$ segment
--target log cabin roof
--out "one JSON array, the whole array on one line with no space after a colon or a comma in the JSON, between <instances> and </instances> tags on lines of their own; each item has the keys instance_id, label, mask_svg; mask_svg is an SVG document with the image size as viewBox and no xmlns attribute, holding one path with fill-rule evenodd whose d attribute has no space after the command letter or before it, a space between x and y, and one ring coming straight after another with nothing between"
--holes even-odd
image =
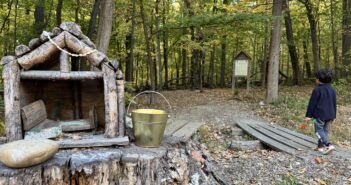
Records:
<instances>
[{"instance_id":1,"label":"log cabin roof","mask_svg":"<svg viewBox=\"0 0 351 185\"><path fill-rule=\"evenodd\" d=\"M15 52L16 56L6 56L2 58L1 63L4 65L13 60L17 59L18 64L24 69L28 70L37 64L43 63L47 61L53 55L63 49L67 50L75 54L79 54L76 56L85 56L90 63L95 66L99 68L103 60L108 60L105 54L95 49L94 43L86 36L82 32L79 25L71 22L64 22L59 27L55 27L51 32L42 31L44 32L37 38L32 39L27 46L22 44L16 47Z\"/></svg>"}]
</instances>

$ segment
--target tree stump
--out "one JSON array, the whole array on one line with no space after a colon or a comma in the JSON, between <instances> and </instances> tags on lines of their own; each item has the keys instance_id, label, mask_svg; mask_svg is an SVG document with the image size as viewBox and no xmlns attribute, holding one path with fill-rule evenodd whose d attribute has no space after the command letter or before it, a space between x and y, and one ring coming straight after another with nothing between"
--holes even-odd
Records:
<instances>
[{"instance_id":1,"label":"tree stump","mask_svg":"<svg viewBox=\"0 0 351 185\"><path fill-rule=\"evenodd\" d=\"M163 185L172 184L177 184L181 185L190 183L195 184L220 184L213 175L215 168L211 168L208 172L203 166L204 164L194 159L191 153L196 150L199 154L205 155L198 146L200 145L191 142L187 142L174 138L167 138L159 148L142 148L134 146L126 148L102 148L91 150L66 150L58 152L53 158L44 163L29 168L19 169L12 169L0 164L0 184L30 184L65 185L69 184L74 185L94 185L98 184L103 185L116 184L129 185L146 185L159 184ZM211 166L209 161L204 162Z\"/></svg>"}]
</instances>

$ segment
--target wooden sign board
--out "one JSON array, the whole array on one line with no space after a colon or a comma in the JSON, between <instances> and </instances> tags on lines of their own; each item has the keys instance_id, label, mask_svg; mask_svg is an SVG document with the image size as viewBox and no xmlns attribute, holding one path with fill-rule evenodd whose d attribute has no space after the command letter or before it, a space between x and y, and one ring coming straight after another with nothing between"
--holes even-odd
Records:
<instances>
[{"instance_id":1,"label":"wooden sign board","mask_svg":"<svg viewBox=\"0 0 351 185\"><path fill-rule=\"evenodd\" d=\"M239 77L246 77L248 74L248 60L235 60L234 76Z\"/></svg>"}]
</instances>

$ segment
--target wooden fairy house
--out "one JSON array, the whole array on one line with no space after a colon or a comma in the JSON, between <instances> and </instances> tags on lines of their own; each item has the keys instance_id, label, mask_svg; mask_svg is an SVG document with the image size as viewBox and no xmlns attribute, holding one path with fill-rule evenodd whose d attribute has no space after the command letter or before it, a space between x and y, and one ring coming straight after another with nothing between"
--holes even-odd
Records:
<instances>
[{"instance_id":1,"label":"wooden fairy house","mask_svg":"<svg viewBox=\"0 0 351 185\"><path fill-rule=\"evenodd\" d=\"M93 122L100 124L90 127L95 129L98 127L105 130L103 136L96 136L103 140L107 138L124 138L123 143L128 143L128 139L124 137L124 124L123 120L124 112L124 83L121 72L116 61L112 61L107 58L105 54L97 50L89 38L82 33L78 25L70 22L66 22L55 28L50 32L44 31L39 38L35 38L30 41L28 45L20 45L15 48L15 56L6 56L2 58L4 86L5 116L6 136L8 141L23 139L25 131L30 129L44 120L50 120L53 122L72 120L89 119L93 116ZM86 66L90 65L89 70L82 70L82 65Z\"/></svg>"}]
</instances>

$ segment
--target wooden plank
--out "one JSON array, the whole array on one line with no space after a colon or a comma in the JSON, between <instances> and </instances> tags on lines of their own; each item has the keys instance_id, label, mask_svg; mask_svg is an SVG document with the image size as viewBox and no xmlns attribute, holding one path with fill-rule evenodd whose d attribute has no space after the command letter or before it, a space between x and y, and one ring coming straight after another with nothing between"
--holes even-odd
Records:
<instances>
[{"instance_id":1,"label":"wooden plank","mask_svg":"<svg viewBox=\"0 0 351 185\"><path fill-rule=\"evenodd\" d=\"M45 106L43 100L39 100L25 106L21 109L21 115L23 122L23 127L24 131L27 131L46 120L47 119L47 115Z\"/></svg>"},{"instance_id":2,"label":"wooden plank","mask_svg":"<svg viewBox=\"0 0 351 185\"><path fill-rule=\"evenodd\" d=\"M258 132L247 124L243 122L238 121L236 122L239 127L254 137L258 139L264 143L265 144L276 150L281 151L294 155L296 154L297 150L274 140Z\"/></svg>"},{"instance_id":3,"label":"wooden plank","mask_svg":"<svg viewBox=\"0 0 351 185\"><path fill-rule=\"evenodd\" d=\"M65 121L63 121L59 122L60 126L61 125L63 133L64 132L81 131L94 129L95 127L94 125L87 120L83 120L85 119L81 120Z\"/></svg>"},{"instance_id":4,"label":"wooden plank","mask_svg":"<svg viewBox=\"0 0 351 185\"><path fill-rule=\"evenodd\" d=\"M129 144L129 140L128 137L122 137L106 138L102 135L95 135L88 138L83 138L78 140L74 139L66 139L58 141L56 142L59 144L59 148L75 148L94 147L110 146L119 145L127 145Z\"/></svg>"},{"instance_id":5,"label":"wooden plank","mask_svg":"<svg viewBox=\"0 0 351 185\"><path fill-rule=\"evenodd\" d=\"M269 130L274 133L283 137L293 140L298 143L309 148L313 148L312 149L316 147L316 144L312 144L312 143L297 137L288 133L284 132L281 131L273 127L271 127L266 124L260 124L260 126L268 130Z\"/></svg>"},{"instance_id":6,"label":"wooden plank","mask_svg":"<svg viewBox=\"0 0 351 185\"><path fill-rule=\"evenodd\" d=\"M283 127L277 125L273 125L267 124L267 125L280 130L284 132L295 136L299 138L303 139L307 141L315 144L317 143L317 139L315 138L310 137L300 133L294 131Z\"/></svg>"},{"instance_id":7,"label":"wooden plank","mask_svg":"<svg viewBox=\"0 0 351 185\"><path fill-rule=\"evenodd\" d=\"M250 126L256 130L257 131L276 141L291 147L296 149L297 150L303 150L309 149L308 147L301 145L297 143L293 140L286 138L276 134L275 133L260 126L256 124L251 124L248 126Z\"/></svg>"},{"instance_id":8,"label":"wooden plank","mask_svg":"<svg viewBox=\"0 0 351 185\"><path fill-rule=\"evenodd\" d=\"M202 126L203 122L195 121L194 121L187 123L187 124L177 131L172 134L172 136L180 137L184 137L188 139L193 135L200 126Z\"/></svg>"},{"instance_id":9,"label":"wooden plank","mask_svg":"<svg viewBox=\"0 0 351 185\"><path fill-rule=\"evenodd\" d=\"M189 121L183 120L177 120L173 122L172 122L168 125L167 126L165 130L165 135L171 135L175 132L182 128L183 127L188 123L189 123Z\"/></svg>"}]
</instances>

